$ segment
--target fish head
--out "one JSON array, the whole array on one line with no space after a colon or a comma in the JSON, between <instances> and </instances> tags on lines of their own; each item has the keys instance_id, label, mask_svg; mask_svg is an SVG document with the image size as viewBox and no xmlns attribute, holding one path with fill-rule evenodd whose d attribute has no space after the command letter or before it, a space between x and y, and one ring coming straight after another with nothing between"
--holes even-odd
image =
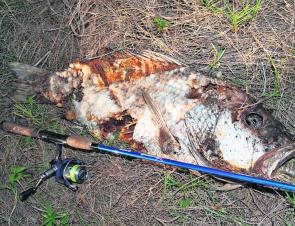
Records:
<instances>
[{"instance_id":1,"label":"fish head","mask_svg":"<svg viewBox=\"0 0 295 226\"><path fill-rule=\"evenodd\" d=\"M199 104L189 111L186 121L189 128L187 132L195 153L199 152L210 166L226 170L256 175L267 178L271 178L283 175L288 171L288 174L295 178L295 170L292 166L292 160L295 156L295 144L294 140L282 123L275 119L273 115L260 104L256 102L253 98L240 89L210 80L210 83L206 82L199 90L194 90L195 95Z\"/></svg>"},{"instance_id":2,"label":"fish head","mask_svg":"<svg viewBox=\"0 0 295 226\"><path fill-rule=\"evenodd\" d=\"M276 120L270 112L263 108L262 104L258 104L251 107L241 110L240 115L240 121L244 124L245 128L248 128L254 136L258 137L262 142L265 147L265 153L260 156L253 164L254 164L251 170L252 172L264 175L269 178L276 177L284 176L288 177L290 176L295 177L295 172L294 165L292 160L295 156L295 144L294 140L283 125L283 124Z\"/></svg>"},{"instance_id":3,"label":"fish head","mask_svg":"<svg viewBox=\"0 0 295 226\"><path fill-rule=\"evenodd\" d=\"M252 138L253 153L257 151L257 155L252 160L251 165L248 170L249 172L257 175L261 175L267 178L282 177L288 177L290 176L295 178L295 171L293 161L291 161L295 156L295 144L294 140L282 123L275 119L271 112L265 109L262 104L256 104L252 98L245 94L244 93L244 107L236 108L236 117L232 118L234 123L238 124L250 134ZM254 149L259 148L259 146L262 147L261 152ZM250 137L246 137L241 138L246 140Z\"/></svg>"}]
</instances>

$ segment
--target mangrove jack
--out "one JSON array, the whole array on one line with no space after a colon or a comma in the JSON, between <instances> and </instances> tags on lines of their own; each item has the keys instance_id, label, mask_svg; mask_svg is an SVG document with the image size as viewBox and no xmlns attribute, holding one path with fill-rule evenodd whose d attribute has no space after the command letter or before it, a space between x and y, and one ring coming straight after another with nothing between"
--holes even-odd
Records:
<instances>
[{"instance_id":1,"label":"mangrove jack","mask_svg":"<svg viewBox=\"0 0 295 226\"><path fill-rule=\"evenodd\" d=\"M119 131L119 139L130 144L134 150L155 156L197 165L270 178L287 172L278 169L295 156L295 145L293 139L280 122L276 119L250 96L240 89L215 78L208 77L182 64L176 60L158 53L150 52L145 52L140 55L125 53L117 53L92 60L76 61L70 64L68 68L60 72L50 72L20 63L11 63L11 69L16 73L18 86L14 96L16 100L21 100L26 96L34 93L38 93L59 107L67 108L66 118L70 120L77 120L84 125L98 137L103 139ZM289 168L288 175L294 177L294 170Z\"/></svg>"}]
</instances>

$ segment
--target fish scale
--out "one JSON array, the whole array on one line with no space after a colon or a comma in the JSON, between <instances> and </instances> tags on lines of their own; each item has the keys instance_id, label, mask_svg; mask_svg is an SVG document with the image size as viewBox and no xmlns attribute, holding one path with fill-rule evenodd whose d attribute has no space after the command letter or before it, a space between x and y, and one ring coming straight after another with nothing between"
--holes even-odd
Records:
<instances>
[{"instance_id":1,"label":"fish scale","mask_svg":"<svg viewBox=\"0 0 295 226\"><path fill-rule=\"evenodd\" d=\"M206 139L213 138L215 129L218 122L219 115L223 113L218 110L218 107L213 105L209 108L203 105L199 105L197 109L193 111L193 116L192 113L187 113L188 117L186 119L186 125L188 125L189 126L191 131L193 131L193 135L195 143L196 148L198 149L202 149L206 143Z\"/></svg>"}]
</instances>

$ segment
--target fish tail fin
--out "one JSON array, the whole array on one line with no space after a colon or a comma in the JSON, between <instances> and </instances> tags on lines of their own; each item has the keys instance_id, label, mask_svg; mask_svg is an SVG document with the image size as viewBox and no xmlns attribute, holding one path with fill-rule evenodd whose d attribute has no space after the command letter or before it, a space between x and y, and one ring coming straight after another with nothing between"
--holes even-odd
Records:
<instances>
[{"instance_id":1,"label":"fish tail fin","mask_svg":"<svg viewBox=\"0 0 295 226\"><path fill-rule=\"evenodd\" d=\"M41 91L40 86L42 82L44 76L48 74L48 71L30 65L24 64L18 62L14 62L9 64L10 69L11 69L16 77L14 79L14 87L15 89L12 95L13 99L18 102L22 102L26 100L27 98L28 97Z\"/></svg>"}]
</instances>

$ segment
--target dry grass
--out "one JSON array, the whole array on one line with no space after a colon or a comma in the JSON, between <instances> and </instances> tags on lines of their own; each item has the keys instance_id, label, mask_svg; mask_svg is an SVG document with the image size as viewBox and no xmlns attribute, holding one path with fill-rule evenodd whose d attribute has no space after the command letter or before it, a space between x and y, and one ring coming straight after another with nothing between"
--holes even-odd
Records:
<instances>
[{"instance_id":1,"label":"dry grass","mask_svg":"<svg viewBox=\"0 0 295 226\"><path fill-rule=\"evenodd\" d=\"M53 70L62 68L75 58L101 55L118 48L134 52L139 52L144 49L155 50L175 57L185 63L211 76L222 73L222 77L246 90L268 106L274 109L274 114L284 123L291 133L295 134L294 76L295 72L294 55L295 34L294 19L295 6L292 0L262 1L257 17L234 32L224 15L214 13L203 6L202 1L184 0L157 1L153 0L99 1L83 0L70 1L0 0L0 68L1 120L8 119L30 125L31 120L17 116L13 113L14 103L9 97L13 76L8 72L7 63L15 60ZM244 188L229 192L221 192L213 190L219 183L209 178L205 180L184 173L174 172L149 165L112 156L80 153L66 150L67 156L80 158L90 166L90 180L80 188L79 192L73 193L57 184L52 180L44 184L34 198L25 203L17 201L13 192L6 190L0 190L0 225L41 225L46 202L50 200L55 210L59 208L70 214L71 225L222 225L294 225L294 209L281 194L270 190L263 190L259 188ZM17 184L17 192L22 191L24 187L44 169L54 154L54 147L43 142L25 141L21 138L0 132L0 183L6 183L10 165L32 165L32 177ZM41 120L40 126L49 127L68 132L77 132L78 127L68 124L59 118L62 110L46 105L43 113L47 116ZM214 60L214 54L211 43L226 50L217 69L209 69L208 64ZM279 70L280 76L279 96L268 95L274 91L276 78L273 72L273 65ZM169 21L168 27L159 32L153 20L156 16ZM183 200L190 200L189 205L183 208Z\"/></svg>"}]
</instances>

